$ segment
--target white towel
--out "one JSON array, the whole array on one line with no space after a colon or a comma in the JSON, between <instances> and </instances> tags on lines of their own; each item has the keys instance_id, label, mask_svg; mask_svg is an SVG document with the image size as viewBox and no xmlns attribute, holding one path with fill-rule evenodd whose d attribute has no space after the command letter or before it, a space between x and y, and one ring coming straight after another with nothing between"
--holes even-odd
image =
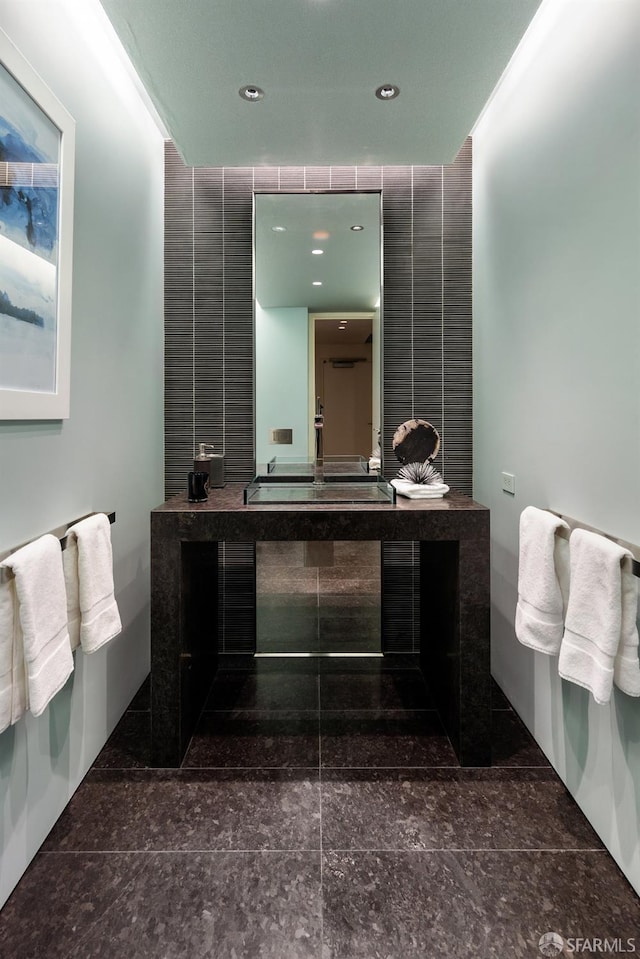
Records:
<instances>
[{"instance_id":1,"label":"white towel","mask_svg":"<svg viewBox=\"0 0 640 959\"><path fill-rule=\"evenodd\" d=\"M520 517L519 542L518 598L516 610L515 625L516 636L522 644L548 655L554 655L559 652L563 631L563 623L569 588L569 542L556 534L556 529L569 527L565 521L549 512L529 506L524 509Z\"/></svg>"},{"instance_id":2,"label":"white towel","mask_svg":"<svg viewBox=\"0 0 640 959\"><path fill-rule=\"evenodd\" d=\"M78 638L84 652L89 653L94 652L121 632L122 625L114 593L113 566L110 525L108 517L103 513L97 513L79 522L67 530L67 546L64 567L68 601L68 615L72 640L77 646Z\"/></svg>"},{"instance_id":3,"label":"white towel","mask_svg":"<svg viewBox=\"0 0 640 959\"><path fill-rule=\"evenodd\" d=\"M576 529L571 536L571 589L559 662L559 672L561 676L590 690L597 703L606 704L610 699L613 682L629 695L640 696L640 664L638 659L637 602L637 583L632 573L621 568L621 559L631 555L629 551L604 537L586 530Z\"/></svg>"},{"instance_id":4,"label":"white towel","mask_svg":"<svg viewBox=\"0 0 640 959\"><path fill-rule=\"evenodd\" d=\"M417 499L434 499L441 498L449 491L450 487L444 483L438 484L419 484L413 483L407 480L397 479L392 479L391 483L399 494L408 498Z\"/></svg>"},{"instance_id":5,"label":"white towel","mask_svg":"<svg viewBox=\"0 0 640 959\"><path fill-rule=\"evenodd\" d=\"M15 593L15 582L13 577L0 582L0 732L4 731L7 727L18 719L24 710L24 669L22 669L22 712L14 717L14 644L17 637L15 625L14 608L16 604ZM20 646L19 654L22 664L23 660ZM16 701L16 712L20 706Z\"/></svg>"},{"instance_id":6,"label":"white towel","mask_svg":"<svg viewBox=\"0 0 640 959\"><path fill-rule=\"evenodd\" d=\"M59 540L49 533L18 550L2 563L11 569L15 578L13 589L4 594L3 609L3 621L10 621L9 600L12 606L12 723L17 719L26 705L36 717L41 714L54 696L66 682L74 667L67 626L65 589ZM23 669L26 676L26 694L23 676Z\"/></svg>"}]
</instances>

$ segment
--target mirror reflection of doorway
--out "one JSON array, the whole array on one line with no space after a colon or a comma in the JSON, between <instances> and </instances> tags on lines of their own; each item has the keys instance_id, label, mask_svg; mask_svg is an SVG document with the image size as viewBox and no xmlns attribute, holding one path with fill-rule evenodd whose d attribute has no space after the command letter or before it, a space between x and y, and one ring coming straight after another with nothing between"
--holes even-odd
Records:
<instances>
[{"instance_id":1,"label":"mirror reflection of doorway","mask_svg":"<svg viewBox=\"0 0 640 959\"><path fill-rule=\"evenodd\" d=\"M373 325L372 314L344 314L314 315L313 320L315 367L313 399L320 397L324 418L323 441L324 456L358 454L368 458L375 444L372 415L372 392L373 380L372 357Z\"/></svg>"},{"instance_id":2,"label":"mirror reflection of doorway","mask_svg":"<svg viewBox=\"0 0 640 959\"><path fill-rule=\"evenodd\" d=\"M381 655L381 550L379 542L346 541L342 542L288 542L260 542L256 544L256 651L258 655L306 654L311 655Z\"/></svg>"}]
</instances>

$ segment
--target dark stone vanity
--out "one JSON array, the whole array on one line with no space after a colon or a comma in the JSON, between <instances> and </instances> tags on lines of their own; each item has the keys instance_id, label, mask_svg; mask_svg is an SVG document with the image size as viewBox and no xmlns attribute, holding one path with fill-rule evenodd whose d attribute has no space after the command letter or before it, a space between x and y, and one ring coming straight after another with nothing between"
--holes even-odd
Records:
<instances>
[{"instance_id":1,"label":"dark stone vanity","mask_svg":"<svg viewBox=\"0 0 640 959\"><path fill-rule=\"evenodd\" d=\"M284 504L255 507L243 505L243 485L233 484L211 492L207 503L189 504L185 494L174 497L151 512L151 587L152 765L178 767L217 670L218 543L230 542L344 540L420 541L421 665L441 718L462 766L490 765L489 513L488 509L462 494L451 493L439 500L412 500L399 498L396 506L373 504L332 505Z\"/></svg>"}]
</instances>

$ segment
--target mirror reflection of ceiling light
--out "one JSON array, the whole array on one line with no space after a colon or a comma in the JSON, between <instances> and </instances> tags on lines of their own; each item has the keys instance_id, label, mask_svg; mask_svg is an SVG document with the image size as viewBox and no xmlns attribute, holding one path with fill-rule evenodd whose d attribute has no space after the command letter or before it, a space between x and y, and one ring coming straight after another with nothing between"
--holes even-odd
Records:
<instances>
[{"instance_id":1,"label":"mirror reflection of ceiling light","mask_svg":"<svg viewBox=\"0 0 640 959\"><path fill-rule=\"evenodd\" d=\"M324 240L328 239L330 235L327 230L318 230L313 233L313 238L317 240Z\"/></svg>"},{"instance_id":2,"label":"mirror reflection of ceiling light","mask_svg":"<svg viewBox=\"0 0 640 959\"><path fill-rule=\"evenodd\" d=\"M241 97L249 102L256 102L264 98L264 91L260 88L254 85L248 85L243 87L239 90L239 94Z\"/></svg>"},{"instance_id":3,"label":"mirror reflection of ceiling light","mask_svg":"<svg viewBox=\"0 0 640 959\"><path fill-rule=\"evenodd\" d=\"M321 255L325 252L321 249L314 249L310 252L315 255Z\"/></svg>"},{"instance_id":4,"label":"mirror reflection of ceiling light","mask_svg":"<svg viewBox=\"0 0 640 959\"><path fill-rule=\"evenodd\" d=\"M276 233L282 233L286 232L286 227L279 225L275 225L271 227L271 230Z\"/></svg>"},{"instance_id":5,"label":"mirror reflection of ceiling light","mask_svg":"<svg viewBox=\"0 0 640 959\"><path fill-rule=\"evenodd\" d=\"M400 92L400 88L392 84L384 84L376 89L375 94L378 99L383 100L391 100L397 98Z\"/></svg>"}]
</instances>

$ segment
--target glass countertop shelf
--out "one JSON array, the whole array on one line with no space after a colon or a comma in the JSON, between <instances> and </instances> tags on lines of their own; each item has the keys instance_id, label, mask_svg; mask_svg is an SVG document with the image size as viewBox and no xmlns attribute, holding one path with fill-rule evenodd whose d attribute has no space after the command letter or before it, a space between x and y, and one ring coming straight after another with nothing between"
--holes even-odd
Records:
<instances>
[{"instance_id":1,"label":"glass countertop shelf","mask_svg":"<svg viewBox=\"0 0 640 959\"><path fill-rule=\"evenodd\" d=\"M277 457L264 466L244 491L244 505L300 503L343 504L374 503L396 505L396 489L377 472L369 472L367 460L362 457L333 456L324 458L324 481L320 483L314 482L314 462Z\"/></svg>"}]
</instances>

